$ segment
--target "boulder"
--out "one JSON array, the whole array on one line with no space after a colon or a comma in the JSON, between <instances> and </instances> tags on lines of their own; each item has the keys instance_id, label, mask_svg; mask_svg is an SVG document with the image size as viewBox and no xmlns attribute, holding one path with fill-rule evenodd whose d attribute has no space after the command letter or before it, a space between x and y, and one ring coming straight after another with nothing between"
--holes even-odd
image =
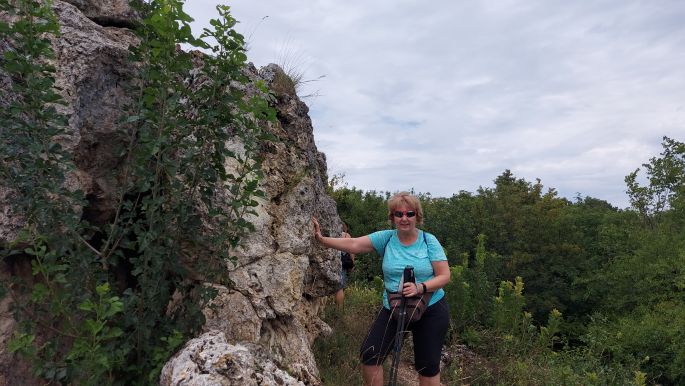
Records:
<instances>
[{"instance_id":1,"label":"boulder","mask_svg":"<svg viewBox=\"0 0 685 386\"><path fill-rule=\"evenodd\" d=\"M129 4L129 0L64 0L78 8L86 17L101 25L106 26L131 27L139 21L139 15Z\"/></svg>"},{"instance_id":2,"label":"boulder","mask_svg":"<svg viewBox=\"0 0 685 386\"><path fill-rule=\"evenodd\" d=\"M304 386L305 384L285 371L277 367L263 351L262 347L249 344L230 344L222 332L213 331L202 335L188 342L184 350L173 357L164 368L160 383L178 386L204 385L209 386L222 386L237 385L250 386L267 385Z\"/></svg>"}]
</instances>

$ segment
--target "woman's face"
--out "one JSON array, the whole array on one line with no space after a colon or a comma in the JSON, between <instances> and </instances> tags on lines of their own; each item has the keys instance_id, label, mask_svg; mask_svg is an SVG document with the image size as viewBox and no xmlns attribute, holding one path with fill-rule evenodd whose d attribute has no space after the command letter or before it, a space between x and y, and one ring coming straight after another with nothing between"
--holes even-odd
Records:
<instances>
[{"instance_id":1,"label":"woman's face","mask_svg":"<svg viewBox=\"0 0 685 386\"><path fill-rule=\"evenodd\" d=\"M416 226L416 211L412 208L404 204L399 206L392 211L393 221L398 231L408 231L413 230Z\"/></svg>"}]
</instances>

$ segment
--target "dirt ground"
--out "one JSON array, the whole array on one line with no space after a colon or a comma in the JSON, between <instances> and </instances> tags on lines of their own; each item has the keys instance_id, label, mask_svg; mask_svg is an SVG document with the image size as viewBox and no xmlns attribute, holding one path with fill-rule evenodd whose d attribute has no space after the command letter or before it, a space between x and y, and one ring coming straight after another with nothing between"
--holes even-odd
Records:
<instances>
[{"instance_id":1,"label":"dirt ground","mask_svg":"<svg viewBox=\"0 0 685 386\"><path fill-rule=\"evenodd\" d=\"M404 361L400 363L398 369L397 382L399 386L419 386L418 376L412 364ZM447 385L441 382L441 386L447 386Z\"/></svg>"},{"instance_id":2,"label":"dirt ground","mask_svg":"<svg viewBox=\"0 0 685 386\"><path fill-rule=\"evenodd\" d=\"M468 386L476 379L479 378L479 374L485 369L491 372L494 371L494 366L486 360L469 349L464 345L456 345L443 352L441 362L443 374L441 386ZM401 386L419 386L418 376L414 368L412 359L410 355L403 351L403 355L398 370L397 384ZM450 382L449 385L445 379L446 374L444 372L449 365L454 363L461 369L462 373L457 383Z\"/></svg>"}]
</instances>

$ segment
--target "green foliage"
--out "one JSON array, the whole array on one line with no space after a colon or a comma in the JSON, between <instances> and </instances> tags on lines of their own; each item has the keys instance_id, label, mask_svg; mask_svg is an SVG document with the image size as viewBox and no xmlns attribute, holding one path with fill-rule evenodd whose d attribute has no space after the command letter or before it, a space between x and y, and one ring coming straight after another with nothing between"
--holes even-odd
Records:
<instances>
[{"instance_id":1,"label":"green foliage","mask_svg":"<svg viewBox=\"0 0 685 386\"><path fill-rule=\"evenodd\" d=\"M451 280L445 287L446 295L449 300L450 312L452 319L452 327L458 331L462 331L467 327L479 326L487 324L492 315L495 290L493 283L486 274L486 268L497 256L485 251L485 239L484 235L479 235L475 261L468 265L468 259L464 259L464 265L457 265L450 267L451 273Z\"/></svg>"},{"instance_id":2,"label":"green foliage","mask_svg":"<svg viewBox=\"0 0 685 386\"><path fill-rule=\"evenodd\" d=\"M156 364L156 368L149 372L148 379L149 384L157 383L157 374L160 374L162 369L166 362L186 340L186 338L179 330L173 330L169 336L160 338L161 344L153 348L152 357L153 355L152 362Z\"/></svg>"},{"instance_id":3,"label":"green foliage","mask_svg":"<svg viewBox=\"0 0 685 386\"><path fill-rule=\"evenodd\" d=\"M625 178L631 205L642 215L644 220L651 223L659 218L659 215L667 209L672 208L682 214L685 207L685 143L664 136L662 144L664 149L660 157L652 157L649 162L642 165L645 169L649 184L643 187L636 181L640 168L637 169Z\"/></svg>"},{"instance_id":4,"label":"green foliage","mask_svg":"<svg viewBox=\"0 0 685 386\"><path fill-rule=\"evenodd\" d=\"M345 307L342 311L333 304L329 304L325 309L323 317L324 321L332 327L333 333L329 336L317 338L313 346L313 350L316 361L321 373L321 378L324 384L334 386L339 385L362 384L361 371L359 360L359 348L367 334L367 330L379 309L381 296L376 290L355 284L347 287L345 291Z\"/></svg>"},{"instance_id":5,"label":"green foliage","mask_svg":"<svg viewBox=\"0 0 685 386\"><path fill-rule=\"evenodd\" d=\"M642 220L642 227L632 226L634 234L631 238L636 247L617 254L601 271L591 278L590 287L601 301L602 318L597 317L592 322L584 339L593 348L607 353L617 361L625 363L638 363L646 375L635 374L636 384L645 377L651 382L667 384L680 384L685 382L683 359L685 355L678 342L682 341L685 280L685 234L683 227L683 200L685 189L685 144L664 136L662 156L650 159L649 163L643 164L648 178L648 184L642 187L637 181L637 170L625 178L631 203Z\"/></svg>"},{"instance_id":6,"label":"green foliage","mask_svg":"<svg viewBox=\"0 0 685 386\"><path fill-rule=\"evenodd\" d=\"M119 349L117 339L122 336L123 332L121 328L111 323L114 317L123 311L124 306L119 297L110 295L110 288L108 282L96 287L97 299L87 299L79 305L79 309L82 313L83 321L82 333L74 340L69 352L65 359L67 363L73 364L72 378L77 379L83 384L99 384L104 380L113 381L112 372L124 363L126 352Z\"/></svg>"},{"instance_id":7,"label":"green foliage","mask_svg":"<svg viewBox=\"0 0 685 386\"><path fill-rule=\"evenodd\" d=\"M522 324L522 320L524 313L525 300L523 296L523 281L521 277L517 277L514 285L508 281L501 282L498 291L498 295L495 299L495 308L493 317L494 327L501 332L514 334Z\"/></svg>"},{"instance_id":8,"label":"green foliage","mask_svg":"<svg viewBox=\"0 0 685 386\"><path fill-rule=\"evenodd\" d=\"M486 384L494 379L511 379L511 384L682 384L683 353L677 343L682 341L685 280L685 225L683 213L683 155L685 151L681 142L665 138L663 153L645 165L649 184L642 186L636 182L637 171L626 179L634 210L620 210L601 200L580 196L573 202L557 197L553 188L544 193L540 180L533 184L516 178L508 171L496 178L494 188L480 188L476 195L464 191L449 198L434 198L427 194L420 196L426 214L425 229L436 235L448 252L452 280L445 288L452 318L452 343L461 342L499 364L482 366L474 378L471 370L460 366L451 372L465 379L478 379ZM365 199L365 192L346 187L333 190L334 197L344 203L337 208L344 219ZM377 222L385 219L383 203L378 202L360 229L376 230ZM352 218L364 220L364 213L357 210ZM502 283L496 295L493 283ZM523 283L526 279L526 297L522 293ZM483 246L487 235L488 251Z\"/></svg>"},{"instance_id":9,"label":"green foliage","mask_svg":"<svg viewBox=\"0 0 685 386\"><path fill-rule=\"evenodd\" d=\"M540 347L547 347L553 350L554 346L554 343L560 339L557 335L561 331L562 318L562 314L558 310L554 309L550 312L547 323L547 326L540 326L539 343L538 341Z\"/></svg>"},{"instance_id":10,"label":"green foliage","mask_svg":"<svg viewBox=\"0 0 685 386\"><path fill-rule=\"evenodd\" d=\"M4 105L0 114L0 147L1 161L0 176L3 186L7 187L17 216L26 218L32 227L29 232L40 234L62 227L66 232L75 231L78 227L78 218L74 208L83 203L80 192L71 192L64 188L65 175L74 167L69 155L61 146L60 137L66 134L67 117L57 111L58 106L64 102L54 89L54 69L47 61L54 58L49 37L59 34L59 26L51 9L51 1L18 0L0 3L1 10L17 20L12 23L0 22L0 38L8 43L8 49L3 53L0 74L9 80L10 89L3 90Z\"/></svg>"},{"instance_id":11,"label":"green foliage","mask_svg":"<svg viewBox=\"0 0 685 386\"><path fill-rule=\"evenodd\" d=\"M435 235L445 248L448 261L450 265L462 265L461 256L465 253L470 253L475 250L477 243L477 229L478 225L477 198L467 192L461 192L449 198L431 198L422 202L425 216L425 230Z\"/></svg>"},{"instance_id":12,"label":"green foliage","mask_svg":"<svg viewBox=\"0 0 685 386\"><path fill-rule=\"evenodd\" d=\"M21 0L1 4L13 22L0 24L1 37L11 47L3 54L1 75L6 76L12 86L0 118L1 154L0 185L9 188L18 215L27 221L17 240L4 251L8 257L31 260L33 280L20 281L2 290L14 298L20 330L10 344L11 351L25 354L35 366L36 374L51 382L78 384L154 384L163 364L188 336L198 331L203 322L202 308L214 294L195 277L221 282L220 271L230 260L230 248L238 246L242 237L255 228L245 218L255 211L262 174L258 154L260 141L269 139L257 123L276 117L266 100L264 86L258 84L256 95L248 97L230 82L248 83L243 71L246 59L243 37L233 29L236 22L225 5L217 7L219 16L199 39L192 36L182 0L162 0L138 3L144 22L137 28L141 43L132 49L131 58L140 64L140 72L128 85L132 102L122 114L119 130L130 135L124 163L117 178L123 182L115 217L105 224L90 224L80 216L86 203L82 192L66 190L64 181L74 165L59 143L67 133L67 120L56 107L64 103L54 89L54 71L47 59L53 58L50 40L60 29L49 2ZM210 50L212 54L201 58L176 50L177 42ZM189 271L190 260L180 252L200 245L205 253L192 262L194 273ZM234 165L232 174L226 170L226 164ZM213 46L203 40L212 38Z\"/></svg>"},{"instance_id":13,"label":"green foliage","mask_svg":"<svg viewBox=\"0 0 685 386\"><path fill-rule=\"evenodd\" d=\"M682 302L671 301L662 303L652 307L641 307L633 312L614 319L596 316L583 337L584 342L598 355L609 357L615 362L638 368L645 371L651 382L663 384L681 384L685 378L684 369L685 352L681 344L685 325L685 308Z\"/></svg>"}]
</instances>

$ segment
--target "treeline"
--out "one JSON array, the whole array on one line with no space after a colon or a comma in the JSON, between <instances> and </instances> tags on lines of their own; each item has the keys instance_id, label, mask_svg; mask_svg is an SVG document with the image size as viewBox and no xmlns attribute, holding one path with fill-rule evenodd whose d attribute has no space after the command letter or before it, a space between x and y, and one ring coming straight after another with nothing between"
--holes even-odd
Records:
<instances>
[{"instance_id":1,"label":"treeline","mask_svg":"<svg viewBox=\"0 0 685 386\"><path fill-rule=\"evenodd\" d=\"M646 383L685 384L685 286L685 144L664 136L662 153L625 178L631 208L621 210L602 200L589 197L578 197L573 201L558 196L554 189L545 189L539 180L533 183L515 177L508 169L496 178L492 188L481 188L475 193L462 191L448 198L433 197L429 194L419 194L425 213L424 229L436 235L446 250L453 276L448 289L452 312L453 335L476 348L486 347L481 339L493 331L508 331L507 336L520 338L530 331L555 353L572 350L596 364L582 371L606 382L620 382L616 375L603 377L596 373L610 369L634 373L637 384L644 374ZM341 218L348 224L354 237L389 227L385 202L390 193L344 187L340 177L333 177L329 191L336 201ZM360 255L352 278L358 284L368 283L381 274L378 255ZM509 355L531 355L519 349ZM643 175L644 185L637 181Z\"/></svg>"}]
</instances>

